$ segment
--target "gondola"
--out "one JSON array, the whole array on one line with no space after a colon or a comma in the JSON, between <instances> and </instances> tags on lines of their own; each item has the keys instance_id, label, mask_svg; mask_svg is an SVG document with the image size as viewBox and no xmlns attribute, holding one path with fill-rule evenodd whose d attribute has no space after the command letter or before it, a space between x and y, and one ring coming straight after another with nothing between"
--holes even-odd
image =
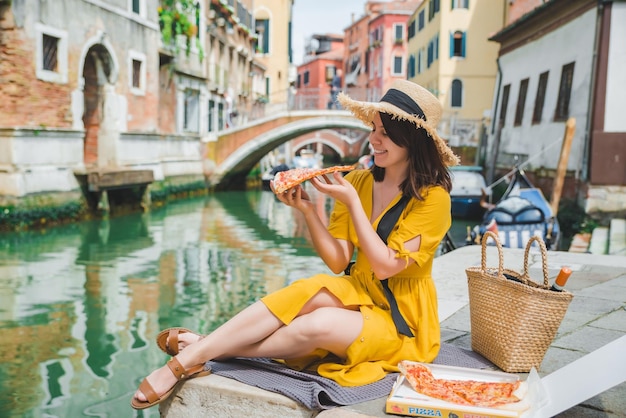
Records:
<instances>
[{"instance_id":1,"label":"gondola","mask_svg":"<svg viewBox=\"0 0 626 418\"><path fill-rule=\"evenodd\" d=\"M509 184L503 195L495 205L484 202L487 210L483 217L481 224L474 227L467 236L467 244L480 244L483 235L488 230L496 233L503 247L514 248L525 248L528 241L532 236L540 236L544 242L548 250L557 250L560 237L560 227L557 219L554 215L551 207L541 190L534 186L521 168L516 168Z\"/></svg>"}]
</instances>

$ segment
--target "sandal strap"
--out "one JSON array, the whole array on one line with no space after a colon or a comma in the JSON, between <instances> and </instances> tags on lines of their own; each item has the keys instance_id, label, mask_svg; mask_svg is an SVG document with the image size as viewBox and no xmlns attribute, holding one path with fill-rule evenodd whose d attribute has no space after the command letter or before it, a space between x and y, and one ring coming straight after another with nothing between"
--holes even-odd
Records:
<instances>
[{"instance_id":1,"label":"sandal strap","mask_svg":"<svg viewBox=\"0 0 626 418\"><path fill-rule=\"evenodd\" d=\"M178 348L179 341L178 338L180 331L180 329L176 328L170 330L166 341L166 346L170 352L176 355L179 353Z\"/></svg>"},{"instance_id":2,"label":"sandal strap","mask_svg":"<svg viewBox=\"0 0 626 418\"><path fill-rule=\"evenodd\" d=\"M146 398L148 403L153 403L159 400L160 396L156 393L154 389L148 381L147 379L144 379L141 383L139 387L139 391L144 394Z\"/></svg>"},{"instance_id":3,"label":"sandal strap","mask_svg":"<svg viewBox=\"0 0 626 418\"><path fill-rule=\"evenodd\" d=\"M168 367L176 378L178 381L182 380L187 379L204 370L204 364L197 365L192 367L186 370L177 359L176 357L172 357L167 363Z\"/></svg>"}]
</instances>

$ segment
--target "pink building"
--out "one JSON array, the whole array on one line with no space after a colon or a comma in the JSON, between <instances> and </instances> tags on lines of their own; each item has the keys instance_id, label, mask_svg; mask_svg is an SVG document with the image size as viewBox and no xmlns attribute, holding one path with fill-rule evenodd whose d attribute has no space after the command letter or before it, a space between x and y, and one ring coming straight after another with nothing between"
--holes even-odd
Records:
<instances>
[{"instance_id":1,"label":"pink building","mask_svg":"<svg viewBox=\"0 0 626 418\"><path fill-rule=\"evenodd\" d=\"M331 83L338 70L342 68L342 61L344 53L344 40L342 35L331 34L319 35L313 35L306 48L306 53L304 59L304 63L297 67L297 73L296 90L297 88L295 107L297 109L324 109L328 107L331 96Z\"/></svg>"},{"instance_id":2,"label":"pink building","mask_svg":"<svg viewBox=\"0 0 626 418\"><path fill-rule=\"evenodd\" d=\"M365 99L374 101L379 100L383 92L397 79L407 79L407 59L408 55L407 42L407 22L417 7L421 4L423 0L402 0L404 1L381 2L370 2L367 8L373 16L369 21L369 46L367 91L368 97Z\"/></svg>"},{"instance_id":3,"label":"pink building","mask_svg":"<svg viewBox=\"0 0 626 418\"><path fill-rule=\"evenodd\" d=\"M369 47L369 23L372 16L368 14L365 14L355 20L354 16L352 23L345 29L344 36L344 57L345 91L351 97L358 100L365 100L367 97L367 84L368 80L370 48ZM372 4L367 2L366 6Z\"/></svg>"}]
</instances>

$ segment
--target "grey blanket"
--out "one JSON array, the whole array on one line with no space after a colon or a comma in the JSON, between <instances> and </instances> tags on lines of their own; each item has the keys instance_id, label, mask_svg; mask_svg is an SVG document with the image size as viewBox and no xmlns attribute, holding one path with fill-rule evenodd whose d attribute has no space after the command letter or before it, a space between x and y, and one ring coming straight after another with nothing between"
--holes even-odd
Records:
<instances>
[{"instance_id":1,"label":"grey blanket","mask_svg":"<svg viewBox=\"0 0 626 418\"><path fill-rule=\"evenodd\" d=\"M343 387L332 380L322 377L315 373L306 371L296 371L272 360L259 358L253 359L240 358L227 361L211 361L207 363L216 375L227 377L255 387L282 394L300 403L310 409L319 410L360 403L379 398L388 396L397 377L398 373L393 373L378 381L370 384L356 387ZM448 344L442 344L439 354L433 363L453 366L483 369L496 369L493 364L477 353Z\"/></svg>"}]
</instances>

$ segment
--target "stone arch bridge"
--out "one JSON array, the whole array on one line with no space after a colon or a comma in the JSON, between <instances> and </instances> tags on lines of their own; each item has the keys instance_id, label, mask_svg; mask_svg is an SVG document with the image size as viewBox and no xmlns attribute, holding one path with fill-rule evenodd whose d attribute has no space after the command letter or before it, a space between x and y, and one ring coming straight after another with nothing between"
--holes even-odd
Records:
<instances>
[{"instance_id":1,"label":"stone arch bridge","mask_svg":"<svg viewBox=\"0 0 626 418\"><path fill-rule=\"evenodd\" d=\"M323 134L326 129L351 129L369 133L369 128L347 111L329 110L308 110L306 111L285 111L248 123L244 126L223 131L203 142L203 169L209 188L216 190L232 190L244 188L247 174L267 154L283 143L302 136L295 145L298 148L314 142L321 142L335 150L342 159L355 161L366 152L368 136L364 134L355 139L338 135ZM322 131L314 137L304 137L304 135L316 131Z\"/></svg>"}]
</instances>

